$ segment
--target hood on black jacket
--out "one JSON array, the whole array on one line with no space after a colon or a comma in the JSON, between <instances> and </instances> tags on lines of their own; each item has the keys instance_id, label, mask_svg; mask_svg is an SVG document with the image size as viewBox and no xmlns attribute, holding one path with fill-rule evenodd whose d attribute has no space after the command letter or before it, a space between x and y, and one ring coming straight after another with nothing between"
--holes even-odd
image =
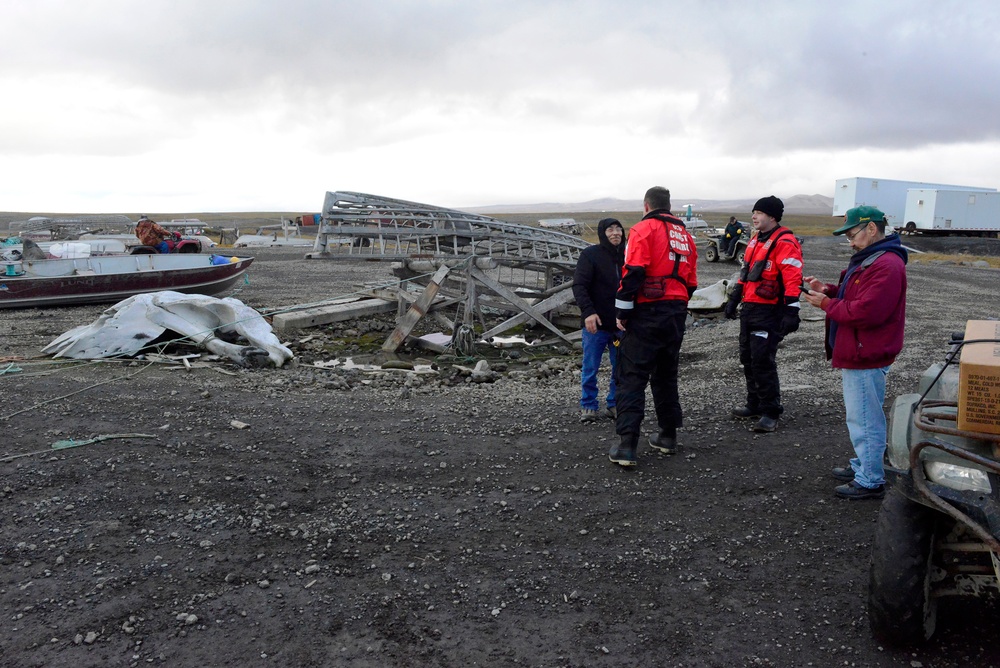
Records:
<instances>
[{"instance_id":1,"label":"hood on black jacket","mask_svg":"<svg viewBox=\"0 0 1000 668\"><path fill-rule=\"evenodd\" d=\"M621 222L614 218L604 218L598 222L598 239L600 245L614 256L623 260L625 248L625 244L627 236L624 231L624 226ZM622 228L623 232L622 241L617 247L611 244L607 237L607 230L611 225L616 225Z\"/></svg>"}]
</instances>

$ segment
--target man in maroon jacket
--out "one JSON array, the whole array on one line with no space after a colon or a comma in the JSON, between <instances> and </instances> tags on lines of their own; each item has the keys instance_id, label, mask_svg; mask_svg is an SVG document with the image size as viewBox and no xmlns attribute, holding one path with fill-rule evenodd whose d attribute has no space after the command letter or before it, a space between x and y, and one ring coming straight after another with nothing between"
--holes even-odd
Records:
<instances>
[{"instance_id":1,"label":"man in maroon jacket","mask_svg":"<svg viewBox=\"0 0 1000 668\"><path fill-rule=\"evenodd\" d=\"M855 253L837 285L826 284L811 276L805 277L804 282L810 289L803 298L826 313L826 352L834 367L842 370L845 408L848 430L856 456L847 467L833 468L832 475L845 483L835 488L837 497L849 499L875 499L883 497L885 483L883 458L886 447L886 421L883 409L887 372L903 345L907 281L905 267L908 255L896 234L885 236L886 221L883 212L869 205L848 210L844 225L833 233L844 234Z\"/></svg>"}]
</instances>

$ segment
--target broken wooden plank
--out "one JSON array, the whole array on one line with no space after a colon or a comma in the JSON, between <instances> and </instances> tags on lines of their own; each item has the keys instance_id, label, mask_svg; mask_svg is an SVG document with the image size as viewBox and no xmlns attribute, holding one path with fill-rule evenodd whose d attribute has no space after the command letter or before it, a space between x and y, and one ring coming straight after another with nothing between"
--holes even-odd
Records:
<instances>
[{"instance_id":1,"label":"broken wooden plank","mask_svg":"<svg viewBox=\"0 0 1000 668\"><path fill-rule=\"evenodd\" d=\"M535 342L533 345L538 347L552 345L560 342L560 340L555 337L544 340ZM568 342L580 341L582 338L582 330L577 330L564 337Z\"/></svg>"},{"instance_id":2,"label":"broken wooden plank","mask_svg":"<svg viewBox=\"0 0 1000 668\"><path fill-rule=\"evenodd\" d=\"M454 330L455 325L453 321L442 313L441 311L437 310L432 306L428 313L432 318L446 330Z\"/></svg>"},{"instance_id":3,"label":"broken wooden plank","mask_svg":"<svg viewBox=\"0 0 1000 668\"><path fill-rule=\"evenodd\" d=\"M518 308L561 338L568 341L563 333L548 320L543 313L523 299L511 290L483 272L474 266L470 266L469 271L470 275Z\"/></svg>"},{"instance_id":4,"label":"broken wooden plank","mask_svg":"<svg viewBox=\"0 0 1000 668\"><path fill-rule=\"evenodd\" d=\"M281 313L273 315L272 324L275 329L281 331L291 329L303 328L344 321L354 318L394 311L397 307L396 302L379 299L367 299L349 303L345 303L305 309L288 313Z\"/></svg>"},{"instance_id":5,"label":"broken wooden plank","mask_svg":"<svg viewBox=\"0 0 1000 668\"><path fill-rule=\"evenodd\" d=\"M546 312L571 301L574 297L571 286L534 305L534 308L542 312ZM492 337L497 335L515 326L522 324L528 320L530 316L526 313L521 313L507 320L493 328L483 334L481 338L488 341ZM569 337L561 337L568 340Z\"/></svg>"},{"instance_id":6,"label":"broken wooden plank","mask_svg":"<svg viewBox=\"0 0 1000 668\"><path fill-rule=\"evenodd\" d=\"M442 265L435 273L422 294L410 307L382 346L382 352L395 352L422 317L426 314L440 287L440 283L443 282L450 270L447 265Z\"/></svg>"}]
</instances>

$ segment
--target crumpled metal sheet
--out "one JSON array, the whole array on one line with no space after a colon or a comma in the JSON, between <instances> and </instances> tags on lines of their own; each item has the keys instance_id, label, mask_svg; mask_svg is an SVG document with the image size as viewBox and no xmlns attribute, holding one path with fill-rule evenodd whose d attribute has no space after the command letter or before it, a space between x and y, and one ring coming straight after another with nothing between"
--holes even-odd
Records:
<instances>
[{"instance_id":1,"label":"crumpled metal sheet","mask_svg":"<svg viewBox=\"0 0 1000 668\"><path fill-rule=\"evenodd\" d=\"M725 305L729 295L736 283L735 275L733 278L721 280L714 284L695 290L688 304L688 310L693 311L705 311L718 310L722 309Z\"/></svg>"},{"instance_id":2,"label":"crumpled metal sheet","mask_svg":"<svg viewBox=\"0 0 1000 668\"><path fill-rule=\"evenodd\" d=\"M201 347L212 353L229 358L241 366L281 366L293 357L293 353L278 340L268 322L256 311L235 298L219 298L168 291L133 296L109 308L94 322L67 331L45 347L42 352L58 357L81 359L97 359L136 355L152 341L168 330L177 333L178 337ZM217 335L235 333L247 341L249 345L239 345L222 340Z\"/></svg>"}]
</instances>

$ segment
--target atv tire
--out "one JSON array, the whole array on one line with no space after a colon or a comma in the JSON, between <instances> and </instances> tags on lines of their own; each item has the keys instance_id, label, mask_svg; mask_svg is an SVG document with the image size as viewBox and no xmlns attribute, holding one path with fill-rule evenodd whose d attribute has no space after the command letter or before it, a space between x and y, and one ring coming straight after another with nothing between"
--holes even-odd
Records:
<instances>
[{"instance_id":1,"label":"atv tire","mask_svg":"<svg viewBox=\"0 0 1000 668\"><path fill-rule=\"evenodd\" d=\"M717 262L719 259L719 250L716 244L709 244L705 251L705 257L708 262Z\"/></svg>"},{"instance_id":2,"label":"atv tire","mask_svg":"<svg viewBox=\"0 0 1000 668\"><path fill-rule=\"evenodd\" d=\"M868 613L871 630L877 639L892 646L903 647L922 643L932 636L936 623L936 599L931 597L930 580L935 530L938 518L936 511L910 500L897 490L890 490L883 501L878 518L872 550L868 603Z\"/></svg>"}]
</instances>

